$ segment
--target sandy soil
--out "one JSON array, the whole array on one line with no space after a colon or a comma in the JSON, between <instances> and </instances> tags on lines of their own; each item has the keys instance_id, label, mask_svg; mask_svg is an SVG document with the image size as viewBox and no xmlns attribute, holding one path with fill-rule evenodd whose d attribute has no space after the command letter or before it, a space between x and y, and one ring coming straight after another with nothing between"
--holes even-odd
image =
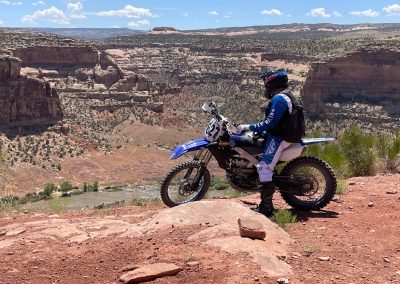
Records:
<instances>
[{"instance_id":1,"label":"sandy soil","mask_svg":"<svg viewBox=\"0 0 400 284\"><path fill-rule=\"evenodd\" d=\"M339 196L322 211L308 213L296 212L299 220L288 229L289 234L295 240L288 257L284 260L293 267L293 275L288 276L290 283L400 283L400 239L398 235L400 228L400 175L382 175L374 177L352 178L349 182L347 194ZM152 283L276 283L276 279L267 278L246 254L230 254L205 246L199 241L187 241L187 236L196 232L199 228L191 226L178 229L160 230L150 238L130 239L109 237L101 239L92 239L79 244L61 242L56 239L39 241L31 243L20 241L10 247L0 249L0 283L115 283L121 274L120 270L126 265L161 262L175 262L185 269L176 276L166 277ZM114 218L120 216L121 220L129 213L131 220L139 222L165 208L159 204L147 207L127 207L102 211L90 211L70 212L61 216L65 218L88 217ZM29 221L48 220L59 216L52 216L13 212L4 214L0 220L0 227ZM286 206L277 195L274 202L281 208ZM258 202L255 195L244 198L248 201ZM187 263L192 260L198 261L198 265L189 267ZM327 257L328 260L320 260L319 257Z\"/></svg>"},{"instance_id":2,"label":"sandy soil","mask_svg":"<svg viewBox=\"0 0 400 284\"><path fill-rule=\"evenodd\" d=\"M129 139L129 143L124 144L122 148L113 150L112 153L107 153L96 150L87 151L82 157L58 159L61 166L62 171L53 171L28 164L24 164L14 167L9 167L5 169L5 176L7 177L4 183L5 192L0 191L1 195L10 194L20 196L24 195L28 192L37 192L43 190L44 185L51 182L57 185L65 181L68 181L75 185L80 186L85 182L93 183L95 180L99 181L101 187L118 184L135 184L150 180L157 180L164 176L175 164L182 160L170 161L171 150L176 146L194 138L201 137L201 133L189 130L185 132L175 128L164 129L161 127L151 126L140 124L136 125L126 124L121 124L115 131L114 136L122 137L125 139Z\"/></svg>"}]
</instances>

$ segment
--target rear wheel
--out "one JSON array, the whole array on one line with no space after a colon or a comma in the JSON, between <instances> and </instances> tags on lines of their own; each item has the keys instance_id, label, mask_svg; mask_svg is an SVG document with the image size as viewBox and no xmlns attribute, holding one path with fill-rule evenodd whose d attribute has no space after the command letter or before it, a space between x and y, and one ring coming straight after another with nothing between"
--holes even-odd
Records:
<instances>
[{"instance_id":1,"label":"rear wheel","mask_svg":"<svg viewBox=\"0 0 400 284\"><path fill-rule=\"evenodd\" d=\"M337 187L335 174L330 166L325 162L315 157L304 156L293 160L285 166L280 175L287 177L297 182L302 183L301 194L295 195L286 191L286 192L282 189L281 194L284 200L292 207L299 210L318 210L326 206L333 198L336 192Z\"/></svg>"},{"instance_id":2,"label":"rear wheel","mask_svg":"<svg viewBox=\"0 0 400 284\"><path fill-rule=\"evenodd\" d=\"M166 205L170 207L173 207L184 203L201 200L207 191L210 185L210 174L207 168L206 168L198 161L189 161L176 165L166 176L161 184L161 198Z\"/></svg>"}]
</instances>

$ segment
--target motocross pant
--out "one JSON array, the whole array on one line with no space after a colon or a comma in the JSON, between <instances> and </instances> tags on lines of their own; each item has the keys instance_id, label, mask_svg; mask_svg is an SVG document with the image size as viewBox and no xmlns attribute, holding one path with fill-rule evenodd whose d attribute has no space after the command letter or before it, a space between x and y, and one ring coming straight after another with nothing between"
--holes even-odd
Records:
<instances>
[{"instance_id":1,"label":"motocross pant","mask_svg":"<svg viewBox=\"0 0 400 284\"><path fill-rule=\"evenodd\" d=\"M270 135L268 135L262 160L257 166L257 170L259 175L260 183L272 182L272 178L274 169L281 155L282 151L291 145L291 143L284 141L281 137Z\"/></svg>"}]
</instances>

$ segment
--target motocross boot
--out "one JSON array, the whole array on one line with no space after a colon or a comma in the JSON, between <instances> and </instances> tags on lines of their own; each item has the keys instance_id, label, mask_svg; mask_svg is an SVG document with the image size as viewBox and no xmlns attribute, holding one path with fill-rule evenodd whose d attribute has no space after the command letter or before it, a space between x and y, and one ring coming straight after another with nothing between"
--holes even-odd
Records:
<instances>
[{"instance_id":1,"label":"motocross boot","mask_svg":"<svg viewBox=\"0 0 400 284\"><path fill-rule=\"evenodd\" d=\"M274 212L274 208L272 200L273 200L273 195L275 191L275 187L272 181L270 182L260 183L259 190L260 188L261 201L258 208L258 212L268 217L272 216L273 212Z\"/></svg>"}]
</instances>

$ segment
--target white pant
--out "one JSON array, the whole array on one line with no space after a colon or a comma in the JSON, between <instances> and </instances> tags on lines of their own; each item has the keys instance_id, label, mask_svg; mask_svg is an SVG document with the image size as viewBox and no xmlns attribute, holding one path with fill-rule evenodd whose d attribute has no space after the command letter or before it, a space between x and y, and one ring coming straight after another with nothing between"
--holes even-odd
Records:
<instances>
[{"instance_id":1,"label":"white pant","mask_svg":"<svg viewBox=\"0 0 400 284\"><path fill-rule=\"evenodd\" d=\"M276 165L279 160L280 157L283 150L289 147L292 143L286 142L287 141L282 141L279 146L279 147L275 149L277 150L266 154L270 155L274 155L270 163L265 162L264 159L257 165L257 169L259 176L260 182L265 183L263 182L268 182L272 181L273 172Z\"/></svg>"}]
</instances>

